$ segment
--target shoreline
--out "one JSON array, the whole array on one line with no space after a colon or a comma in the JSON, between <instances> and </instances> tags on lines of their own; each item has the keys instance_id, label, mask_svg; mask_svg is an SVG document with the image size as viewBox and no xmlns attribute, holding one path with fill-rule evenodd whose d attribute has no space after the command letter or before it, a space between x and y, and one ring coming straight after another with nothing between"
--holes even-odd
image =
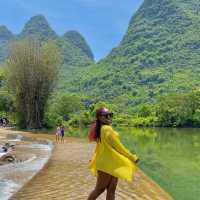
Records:
<instances>
[{"instance_id":1,"label":"shoreline","mask_svg":"<svg viewBox=\"0 0 200 200\"><path fill-rule=\"evenodd\" d=\"M34 194L34 199L38 200L44 198L48 200L55 198L61 200L67 199L71 200L78 199L86 199L88 194L92 190L96 180L89 172L88 167L88 161L92 153L94 146L93 144L88 144L87 139L77 138L65 137L65 143L54 143L55 147L50 158L43 168L28 182L15 194L12 196L11 200L27 200L32 199ZM116 200L127 199L135 199L137 200L142 199L147 200L151 199L153 200L157 199L162 200L172 200L173 198L159 186L156 182L151 179L146 175L139 169L135 177L135 181L133 183L129 183L120 180L116 194ZM14 131L10 131L24 136L39 139L49 139L53 142L55 139L55 134L45 134L39 133L35 134L30 132ZM105 195L103 195L98 199L105 199ZM41 185L45 185L44 190L43 188L39 189ZM72 196L76 194L76 197Z\"/></svg>"},{"instance_id":2,"label":"shoreline","mask_svg":"<svg viewBox=\"0 0 200 200\"><path fill-rule=\"evenodd\" d=\"M10 153L15 156L16 160L11 163L4 163L0 167L0 200L6 200L10 198L15 194L22 188L41 170L45 167L49 160L52 154L53 149L53 145L51 141L45 140L45 141L23 136L21 133L10 130L6 128L1 128L0 131L1 139L1 143L9 142L10 143L15 144L15 149Z\"/></svg>"}]
</instances>

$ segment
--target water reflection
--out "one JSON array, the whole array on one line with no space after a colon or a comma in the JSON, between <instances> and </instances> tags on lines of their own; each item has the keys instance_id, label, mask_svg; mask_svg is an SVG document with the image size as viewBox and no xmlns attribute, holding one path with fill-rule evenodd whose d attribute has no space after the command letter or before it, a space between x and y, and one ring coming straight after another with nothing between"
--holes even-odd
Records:
<instances>
[{"instance_id":1,"label":"water reflection","mask_svg":"<svg viewBox=\"0 0 200 200\"><path fill-rule=\"evenodd\" d=\"M200 196L200 182L199 184L200 176L200 157L199 153L200 149L200 129L184 128L185 129L165 128L146 129L128 128L119 128L123 142L130 149L137 152L141 159L140 166L144 171L161 185L165 189L177 200L196 200L196 196Z\"/></svg>"}]
</instances>

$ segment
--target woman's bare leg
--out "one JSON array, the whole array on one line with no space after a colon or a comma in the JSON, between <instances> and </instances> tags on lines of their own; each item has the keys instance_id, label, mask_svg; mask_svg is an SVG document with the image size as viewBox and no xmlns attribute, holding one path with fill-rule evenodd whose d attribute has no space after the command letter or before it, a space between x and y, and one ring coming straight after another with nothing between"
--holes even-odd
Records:
<instances>
[{"instance_id":1,"label":"woman's bare leg","mask_svg":"<svg viewBox=\"0 0 200 200\"><path fill-rule=\"evenodd\" d=\"M61 143L64 143L64 136L61 136Z\"/></svg>"},{"instance_id":2,"label":"woman's bare leg","mask_svg":"<svg viewBox=\"0 0 200 200\"><path fill-rule=\"evenodd\" d=\"M96 186L94 190L92 191L87 200L96 200L97 197L103 193L108 186L111 181L112 176L108 174L101 171L98 171L97 180Z\"/></svg>"},{"instance_id":3,"label":"woman's bare leg","mask_svg":"<svg viewBox=\"0 0 200 200\"><path fill-rule=\"evenodd\" d=\"M118 178L111 176L111 180L107 188L107 191L106 200L114 200L115 198L115 193L118 181Z\"/></svg>"}]
</instances>

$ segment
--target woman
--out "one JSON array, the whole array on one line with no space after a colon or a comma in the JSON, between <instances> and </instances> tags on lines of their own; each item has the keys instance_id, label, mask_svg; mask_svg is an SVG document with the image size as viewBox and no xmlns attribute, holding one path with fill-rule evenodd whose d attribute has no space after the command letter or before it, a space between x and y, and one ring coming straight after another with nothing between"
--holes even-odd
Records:
<instances>
[{"instance_id":1,"label":"woman","mask_svg":"<svg viewBox=\"0 0 200 200\"><path fill-rule=\"evenodd\" d=\"M56 129L56 142L59 142L59 139L61 135L61 128L59 124Z\"/></svg>"},{"instance_id":2,"label":"woman","mask_svg":"<svg viewBox=\"0 0 200 200\"><path fill-rule=\"evenodd\" d=\"M61 143L64 142L64 126L62 125L60 129L61 137Z\"/></svg>"},{"instance_id":3,"label":"woman","mask_svg":"<svg viewBox=\"0 0 200 200\"><path fill-rule=\"evenodd\" d=\"M96 148L92 159L90 162L90 169L93 175L97 175L97 181L95 189L91 193L88 198L88 200L94 200L107 189L107 193L106 200L115 200L115 192L118 182L118 178L124 179L131 182L134 173L136 169L135 163L139 160L137 156L129 152L121 143L119 139L118 133L113 130L111 125L112 123L112 119L113 113L106 108L101 108L96 111L96 120L91 127L89 133L89 141L96 141Z\"/></svg>"}]
</instances>

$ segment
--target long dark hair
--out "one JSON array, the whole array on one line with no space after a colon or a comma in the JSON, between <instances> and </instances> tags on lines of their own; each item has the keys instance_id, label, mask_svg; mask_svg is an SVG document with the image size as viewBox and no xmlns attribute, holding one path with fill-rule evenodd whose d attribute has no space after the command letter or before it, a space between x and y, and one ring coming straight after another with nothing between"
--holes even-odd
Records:
<instances>
[{"instance_id":1,"label":"long dark hair","mask_svg":"<svg viewBox=\"0 0 200 200\"><path fill-rule=\"evenodd\" d=\"M92 123L90 128L88 134L89 141L94 141L98 142L101 141L101 128L102 124L100 120L99 121L99 117L103 114L102 113L108 112L110 111L106 108L103 107L96 110L96 117L95 121L92 122L94 123Z\"/></svg>"}]
</instances>

